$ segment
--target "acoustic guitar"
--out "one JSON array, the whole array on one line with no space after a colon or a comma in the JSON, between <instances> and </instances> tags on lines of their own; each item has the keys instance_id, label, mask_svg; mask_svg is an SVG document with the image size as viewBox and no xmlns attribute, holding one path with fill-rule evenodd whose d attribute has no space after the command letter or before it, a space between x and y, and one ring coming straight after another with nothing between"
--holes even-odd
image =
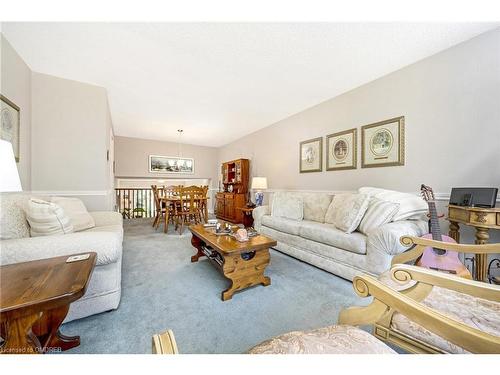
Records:
<instances>
[{"instance_id":1,"label":"acoustic guitar","mask_svg":"<svg viewBox=\"0 0 500 375\"><path fill-rule=\"evenodd\" d=\"M457 252L428 247L427 247L416 263L419 266L456 275L462 277L472 279L471 274L460 260ZM427 203L429 208L429 214L430 218L429 223L429 227L430 233L421 237L423 238L452 243L457 243L454 239L441 233L434 195L432 188L422 184L421 187L421 194L423 198Z\"/></svg>"}]
</instances>

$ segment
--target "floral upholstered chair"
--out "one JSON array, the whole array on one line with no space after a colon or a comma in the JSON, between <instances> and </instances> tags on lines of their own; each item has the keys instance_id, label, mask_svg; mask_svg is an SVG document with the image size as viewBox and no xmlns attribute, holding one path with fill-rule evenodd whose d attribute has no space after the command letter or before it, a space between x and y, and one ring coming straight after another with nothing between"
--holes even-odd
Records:
<instances>
[{"instance_id":1,"label":"floral upholstered chair","mask_svg":"<svg viewBox=\"0 0 500 375\"><path fill-rule=\"evenodd\" d=\"M426 247L430 247L466 253L496 254L500 252L500 244L468 245L449 243L414 237L402 237L401 242L412 249L397 256L393 260L393 270L383 274L378 278L382 283L420 303L425 307L435 311L447 318L451 318L464 329L470 328L481 336L495 337L497 343L500 336L500 290L499 286L478 282L420 268L415 268L409 273L404 272L394 273L394 264L410 262L418 258ZM468 349L465 341L465 337L459 340L450 340L444 335L430 329L427 321L418 322L400 311L391 308L382 319L374 322L374 335L382 340L396 345L410 352L417 353L447 353L462 354L470 352L484 352L487 348L477 347L479 341L474 344L474 350ZM476 337L470 339L476 342Z\"/></svg>"}]
</instances>

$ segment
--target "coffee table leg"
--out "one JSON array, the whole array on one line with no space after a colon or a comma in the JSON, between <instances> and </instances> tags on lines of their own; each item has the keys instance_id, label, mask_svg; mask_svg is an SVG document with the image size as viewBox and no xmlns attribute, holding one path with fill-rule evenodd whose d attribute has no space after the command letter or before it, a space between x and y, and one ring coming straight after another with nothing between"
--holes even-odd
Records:
<instances>
[{"instance_id":1,"label":"coffee table leg","mask_svg":"<svg viewBox=\"0 0 500 375\"><path fill-rule=\"evenodd\" d=\"M267 286L271 284L271 279L263 274L270 261L270 256L269 249L256 251L254 258L247 260L243 260L240 254L236 254L229 256L225 256L225 260L223 268L224 276L232 282L229 288L222 292L221 299L224 301L231 299L235 292L255 285L259 285Z\"/></svg>"},{"instance_id":2,"label":"coffee table leg","mask_svg":"<svg viewBox=\"0 0 500 375\"><path fill-rule=\"evenodd\" d=\"M33 324L39 319L40 313L25 316L5 322L4 330L3 337L5 341L4 345L0 349L0 353L15 354L36 354L42 352L42 347L37 337L32 331Z\"/></svg>"},{"instance_id":3,"label":"coffee table leg","mask_svg":"<svg viewBox=\"0 0 500 375\"><path fill-rule=\"evenodd\" d=\"M197 254L193 255L191 258L191 262L197 262L201 256L207 256L203 253L202 248L203 242L196 236L193 233L191 240L191 245L197 249Z\"/></svg>"},{"instance_id":4,"label":"coffee table leg","mask_svg":"<svg viewBox=\"0 0 500 375\"><path fill-rule=\"evenodd\" d=\"M54 349L56 348L64 351L80 345L80 336L67 336L62 334L59 329L67 314L70 306L68 305L44 312L41 319L40 327L46 326L47 333L40 336L42 343L44 349L49 348Z\"/></svg>"}]
</instances>

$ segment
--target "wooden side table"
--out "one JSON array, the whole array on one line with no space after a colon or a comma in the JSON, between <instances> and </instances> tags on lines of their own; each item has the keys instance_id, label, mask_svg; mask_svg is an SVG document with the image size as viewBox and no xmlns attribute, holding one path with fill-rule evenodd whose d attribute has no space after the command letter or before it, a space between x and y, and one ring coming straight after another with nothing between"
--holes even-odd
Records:
<instances>
[{"instance_id":1,"label":"wooden side table","mask_svg":"<svg viewBox=\"0 0 500 375\"><path fill-rule=\"evenodd\" d=\"M58 329L68 313L70 304L83 296L88 285L96 260L96 253L91 251L88 259L69 263L65 263L69 256L64 256L8 265L0 267L0 284L2 289L0 295L0 336L5 340L0 349L0 353L23 354L33 354L70 349L80 344L79 336L69 337L62 334Z\"/></svg>"},{"instance_id":2,"label":"wooden side table","mask_svg":"<svg viewBox=\"0 0 500 375\"><path fill-rule=\"evenodd\" d=\"M243 215L243 224L246 228L254 226L253 225L253 218L252 214L255 207L240 207L242 208L237 208L242 211Z\"/></svg>"},{"instance_id":3,"label":"wooden side table","mask_svg":"<svg viewBox=\"0 0 500 375\"><path fill-rule=\"evenodd\" d=\"M489 229L500 229L500 208L488 208L472 207L448 205L448 219L450 223L449 231L449 235L459 243L460 241L460 224L471 226L476 229L475 240L475 244L485 244L489 241ZM487 281L487 254L475 254L475 278L479 281Z\"/></svg>"}]
</instances>

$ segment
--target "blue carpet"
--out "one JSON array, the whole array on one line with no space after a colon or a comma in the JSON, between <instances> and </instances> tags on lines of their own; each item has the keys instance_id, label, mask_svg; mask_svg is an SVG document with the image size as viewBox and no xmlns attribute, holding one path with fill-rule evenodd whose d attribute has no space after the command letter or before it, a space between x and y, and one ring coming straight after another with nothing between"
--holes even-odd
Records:
<instances>
[{"instance_id":1,"label":"blue carpet","mask_svg":"<svg viewBox=\"0 0 500 375\"><path fill-rule=\"evenodd\" d=\"M81 345L65 353L151 353L151 335L170 329L174 331L180 353L242 353L258 343L273 336L294 330L310 329L335 324L340 310L347 306L367 304L368 300L359 298L355 293L350 282L276 251L271 250L271 262L266 272L273 282L269 287L257 286L235 294L232 300L221 302L220 292L228 287L228 282L206 259L190 264L190 258L195 252L190 243L191 236L187 228L182 236L171 233L165 235L161 230L155 231L148 220L127 220L124 225L122 297L118 310L92 316L65 324L61 330L64 334L81 336Z\"/></svg>"}]
</instances>

